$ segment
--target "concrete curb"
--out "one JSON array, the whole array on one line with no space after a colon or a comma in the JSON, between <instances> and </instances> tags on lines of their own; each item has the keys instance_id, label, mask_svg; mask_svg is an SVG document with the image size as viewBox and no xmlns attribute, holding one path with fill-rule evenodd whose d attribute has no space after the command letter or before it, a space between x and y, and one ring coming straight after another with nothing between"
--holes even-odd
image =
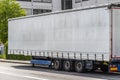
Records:
<instances>
[{"instance_id":1,"label":"concrete curb","mask_svg":"<svg viewBox=\"0 0 120 80\"><path fill-rule=\"evenodd\" d=\"M13 63L26 64L30 64L30 61L17 60L13 60L5 59L0 59L0 63L1 62Z\"/></svg>"}]
</instances>

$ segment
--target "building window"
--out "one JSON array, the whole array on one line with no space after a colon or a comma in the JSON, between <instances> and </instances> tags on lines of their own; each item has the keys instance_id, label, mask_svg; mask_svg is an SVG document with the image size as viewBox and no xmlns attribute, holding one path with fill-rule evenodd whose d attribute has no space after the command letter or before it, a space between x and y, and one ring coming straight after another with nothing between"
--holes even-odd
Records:
<instances>
[{"instance_id":1,"label":"building window","mask_svg":"<svg viewBox=\"0 0 120 80\"><path fill-rule=\"evenodd\" d=\"M51 12L51 10L38 9L33 9L33 14L38 14Z\"/></svg>"},{"instance_id":2,"label":"building window","mask_svg":"<svg viewBox=\"0 0 120 80\"><path fill-rule=\"evenodd\" d=\"M33 2L37 2L46 3L52 3L52 0L33 0Z\"/></svg>"},{"instance_id":3,"label":"building window","mask_svg":"<svg viewBox=\"0 0 120 80\"><path fill-rule=\"evenodd\" d=\"M79 2L90 1L88 0L75 0L75 3L81 3Z\"/></svg>"},{"instance_id":4,"label":"building window","mask_svg":"<svg viewBox=\"0 0 120 80\"><path fill-rule=\"evenodd\" d=\"M72 9L72 0L63 0L61 1L62 5L61 3L62 7L62 10L68 9Z\"/></svg>"},{"instance_id":5,"label":"building window","mask_svg":"<svg viewBox=\"0 0 120 80\"><path fill-rule=\"evenodd\" d=\"M19 1L26 1L33 2L31 1L36 2L47 3L52 3L52 0L16 0Z\"/></svg>"}]
</instances>

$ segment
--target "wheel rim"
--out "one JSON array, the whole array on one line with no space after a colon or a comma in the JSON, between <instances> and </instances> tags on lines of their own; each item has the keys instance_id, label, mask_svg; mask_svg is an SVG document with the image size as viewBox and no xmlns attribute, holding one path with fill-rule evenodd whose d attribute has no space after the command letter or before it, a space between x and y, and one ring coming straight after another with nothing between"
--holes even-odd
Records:
<instances>
[{"instance_id":1,"label":"wheel rim","mask_svg":"<svg viewBox=\"0 0 120 80\"><path fill-rule=\"evenodd\" d=\"M75 68L76 72L82 72L83 67L82 62L77 62L75 66Z\"/></svg>"},{"instance_id":2,"label":"wheel rim","mask_svg":"<svg viewBox=\"0 0 120 80\"><path fill-rule=\"evenodd\" d=\"M70 71L71 65L70 61L65 61L64 65L64 69L67 71Z\"/></svg>"},{"instance_id":3,"label":"wheel rim","mask_svg":"<svg viewBox=\"0 0 120 80\"><path fill-rule=\"evenodd\" d=\"M60 64L58 60L55 60L54 63L54 69L58 70L59 68L60 70Z\"/></svg>"}]
</instances>

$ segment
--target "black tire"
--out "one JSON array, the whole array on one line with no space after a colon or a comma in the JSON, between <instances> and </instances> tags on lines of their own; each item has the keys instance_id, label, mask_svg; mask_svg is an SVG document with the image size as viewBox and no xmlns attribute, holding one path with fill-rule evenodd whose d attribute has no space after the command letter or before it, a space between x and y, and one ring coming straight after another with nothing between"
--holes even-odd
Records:
<instances>
[{"instance_id":1,"label":"black tire","mask_svg":"<svg viewBox=\"0 0 120 80\"><path fill-rule=\"evenodd\" d=\"M72 67L72 62L68 60L66 60L65 62L64 60L63 67L65 71L71 71Z\"/></svg>"},{"instance_id":2,"label":"black tire","mask_svg":"<svg viewBox=\"0 0 120 80\"><path fill-rule=\"evenodd\" d=\"M83 61L76 61L75 64L75 71L80 73L85 72L84 63Z\"/></svg>"},{"instance_id":3,"label":"black tire","mask_svg":"<svg viewBox=\"0 0 120 80\"><path fill-rule=\"evenodd\" d=\"M53 67L56 71L57 70L61 69L61 64L60 60L54 60L53 63Z\"/></svg>"}]
</instances>

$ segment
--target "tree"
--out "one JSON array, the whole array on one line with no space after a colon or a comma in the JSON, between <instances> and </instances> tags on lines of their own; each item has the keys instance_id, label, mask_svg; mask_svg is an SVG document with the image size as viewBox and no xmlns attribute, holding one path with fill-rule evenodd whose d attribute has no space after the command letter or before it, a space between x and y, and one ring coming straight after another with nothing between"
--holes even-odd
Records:
<instances>
[{"instance_id":1,"label":"tree","mask_svg":"<svg viewBox=\"0 0 120 80\"><path fill-rule=\"evenodd\" d=\"M18 4L16 1L17 0L0 0L0 41L1 39L2 43L6 43L8 39L8 20L9 18L13 18L23 16L27 15L26 14L25 10L20 8L19 2Z\"/></svg>"}]
</instances>

